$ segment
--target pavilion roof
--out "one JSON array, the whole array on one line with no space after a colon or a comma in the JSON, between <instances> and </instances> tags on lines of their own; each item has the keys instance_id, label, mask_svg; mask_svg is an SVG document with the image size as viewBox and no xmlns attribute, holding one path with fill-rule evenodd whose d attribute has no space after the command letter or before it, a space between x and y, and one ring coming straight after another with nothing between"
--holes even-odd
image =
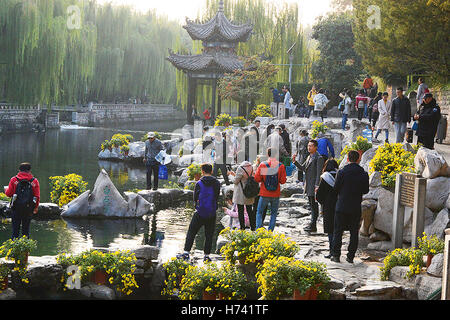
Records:
<instances>
[{"instance_id":1,"label":"pavilion roof","mask_svg":"<svg viewBox=\"0 0 450 320\"><path fill-rule=\"evenodd\" d=\"M236 54L232 53L224 52L204 53L196 55L182 55L174 53L169 49L170 56L166 59L169 61L177 68L181 70L193 72L207 72L218 71L224 73L229 73L235 70L243 68L243 63Z\"/></svg>"},{"instance_id":2,"label":"pavilion roof","mask_svg":"<svg viewBox=\"0 0 450 320\"><path fill-rule=\"evenodd\" d=\"M205 23L201 24L186 18L186 25L182 27L185 28L193 40L200 40L208 42L222 41L223 42L246 42L249 38L253 29L253 25L249 23L241 25L234 24L225 16L223 8L223 2L221 1L219 5L219 9L216 15L212 19Z\"/></svg>"}]
</instances>

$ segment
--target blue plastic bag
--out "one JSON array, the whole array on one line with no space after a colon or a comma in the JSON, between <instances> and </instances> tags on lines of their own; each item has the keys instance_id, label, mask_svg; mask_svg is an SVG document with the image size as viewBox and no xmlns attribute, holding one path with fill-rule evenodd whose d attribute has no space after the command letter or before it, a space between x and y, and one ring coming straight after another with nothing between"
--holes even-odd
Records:
<instances>
[{"instance_id":1,"label":"blue plastic bag","mask_svg":"<svg viewBox=\"0 0 450 320\"><path fill-rule=\"evenodd\" d=\"M160 165L159 168L158 178L162 180L168 180L168 170L166 166L164 165Z\"/></svg>"},{"instance_id":2,"label":"blue plastic bag","mask_svg":"<svg viewBox=\"0 0 450 320\"><path fill-rule=\"evenodd\" d=\"M287 176L291 176L294 172L296 170L296 166L292 163L290 164L292 165L286 166L286 174Z\"/></svg>"}]
</instances>

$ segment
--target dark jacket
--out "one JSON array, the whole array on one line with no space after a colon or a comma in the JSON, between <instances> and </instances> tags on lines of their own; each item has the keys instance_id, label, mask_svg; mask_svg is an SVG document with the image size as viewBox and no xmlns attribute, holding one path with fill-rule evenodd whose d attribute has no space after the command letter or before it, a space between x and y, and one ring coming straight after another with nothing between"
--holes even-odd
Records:
<instances>
[{"instance_id":1,"label":"dark jacket","mask_svg":"<svg viewBox=\"0 0 450 320\"><path fill-rule=\"evenodd\" d=\"M355 163L350 163L340 170L338 172L336 178L334 189L338 197L336 205L336 218L339 214L343 227L348 230L353 227L359 226L361 215L361 204L363 195L369 192L369 176L361 166Z\"/></svg>"},{"instance_id":2,"label":"dark jacket","mask_svg":"<svg viewBox=\"0 0 450 320\"><path fill-rule=\"evenodd\" d=\"M284 146L289 155L290 155L292 154L292 150L291 145L289 133L285 130L283 130L281 134L281 136L283 140L284 144Z\"/></svg>"},{"instance_id":3,"label":"dark jacket","mask_svg":"<svg viewBox=\"0 0 450 320\"><path fill-rule=\"evenodd\" d=\"M440 107L437 104L434 98L428 105L424 102L421 104L417 112L419 116L417 136L423 136L434 137L436 134L441 115Z\"/></svg>"},{"instance_id":4,"label":"dark jacket","mask_svg":"<svg viewBox=\"0 0 450 320\"><path fill-rule=\"evenodd\" d=\"M322 175L316 195L317 201L322 205L323 217L323 221L324 233L333 233L334 229L334 220L336 203L337 199L337 195L333 187L334 187L335 179L337 172L326 172Z\"/></svg>"},{"instance_id":5,"label":"dark jacket","mask_svg":"<svg viewBox=\"0 0 450 320\"><path fill-rule=\"evenodd\" d=\"M312 155L309 155L304 163L301 164L296 161L295 160L294 164L298 169L305 172L305 193L309 196L315 196L315 188L319 186L320 178L323 169L324 161L323 157L320 156L318 152L317 152Z\"/></svg>"},{"instance_id":6,"label":"dark jacket","mask_svg":"<svg viewBox=\"0 0 450 320\"><path fill-rule=\"evenodd\" d=\"M395 122L399 122L408 123L411 121L411 109L410 100L406 97L404 95L402 99L398 98L400 97L395 98L392 102L391 115L391 121Z\"/></svg>"},{"instance_id":7,"label":"dark jacket","mask_svg":"<svg viewBox=\"0 0 450 320\"><path fill-rule=\"evenodd\" d=\"M214 187L216 202L217 203L219 198L221 187L220 182L213 176L204 176L199 180L203 182L205 186L212 186ZM197 182L194 189L194 193L193 197L194 203L198 203L197 202L199 198L200 191L200 187Z\"/></svg>"}]
</instances>

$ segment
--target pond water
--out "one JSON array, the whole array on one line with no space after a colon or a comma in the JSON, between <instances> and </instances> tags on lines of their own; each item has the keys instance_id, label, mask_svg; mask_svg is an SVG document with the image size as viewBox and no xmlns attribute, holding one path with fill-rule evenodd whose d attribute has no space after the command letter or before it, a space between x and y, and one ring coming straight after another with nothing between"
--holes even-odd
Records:
<instances>
[{"instance_id":1,"label":"pond water","mask_svg":"<svg viewBox=\"0 0 450 320\"><path fill-rule=\"evenodd\" d=\"M11 177L15 175L19 164L26 161L31 162L33 175L39 180L41 187L41 202L50 202L50 194L49 177L74 173L81 175L88 184L88 189L92 189L100 170L104 168L117 188L121 192L133 189L145 189L146 183L145 166L130 165L119 162L99 161L97 157L102 142L118 132L132 134L137 141L147 131L157 131L163 134L163 139L169 139L169 133L185 124L185 121L161 121L154 123L150 122L127 124L112 128L95 128L68 126L43 133L21 133L5 134L1 136L0 161L0 186L7 185ZM107 220L93 219L61 219L49 221L32 221L30 236L38 241L38 249L31 254L36 256L55 255L62 252L75 253L94 247L102 247L118 249L131 248L142 243L161 246L161 259L166 260L182 250L192 211L183 207L160 211L149 221L130 219ZM11 236L11 223L4 220L0 225L0 244ZM202 229L196 240L194 248L202 249L204 238ZM170 174L169 181L176 181L177 177ZM165 184L160 181L160 188ZM216 236L220 229L219 223Z\"/></svg>"}]
</instances>

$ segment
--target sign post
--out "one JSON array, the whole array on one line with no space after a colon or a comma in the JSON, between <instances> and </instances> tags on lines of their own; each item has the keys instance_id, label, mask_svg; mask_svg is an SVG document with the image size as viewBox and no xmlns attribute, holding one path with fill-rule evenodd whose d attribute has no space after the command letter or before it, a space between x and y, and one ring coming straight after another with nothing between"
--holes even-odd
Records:
<instances>
[{"instance_id":1,"label":"sign post","mask_svg":"<svg viewBox=\"0 0 450 320\"><path fill-rule=\"evenodd\" d=\"M426 181L426 179L416 174L410 173L396 174L396 182L394 203L393 224L393 234L392 239L393 245L393 249L402 248L403 243L405 207L413 208L412 235L411 247L418 247L417 238L422 235L424 230L425 218Z\"/></svg>"}]
</instances>

